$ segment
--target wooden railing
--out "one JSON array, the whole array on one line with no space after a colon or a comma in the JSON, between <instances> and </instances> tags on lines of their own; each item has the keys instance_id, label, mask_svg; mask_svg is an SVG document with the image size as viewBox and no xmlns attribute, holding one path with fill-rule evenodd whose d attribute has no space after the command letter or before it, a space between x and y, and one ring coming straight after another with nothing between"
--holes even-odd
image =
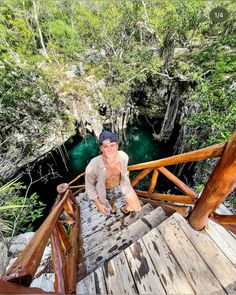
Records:
<instances>
[{"instance_id":1,"label":"wooden railing","mask_svg":"<svg viewBox=\"0 0 236 295\"><path fill-rule=\"evenodd\" d=\"M7 284L6 282L14 283L25 286L29 286L36 272L48 241L50 238L52 249L52 255L55 277L54 287L56 292L65 294L68 293L74 293L77 280L77 270L78 256L81 252L79 240L78 240L80 228L80 214L78 205L73 194L66 183L58 186L59 194L51 212L22 253L12 265L0 281L1 291L7 294L12 288L14 289L12 284ZM16 293L23 294L27 293L27 289L32 294L38 294L41 289L29 288L19 288ZM42 289L40 293L44 293Z\"/></svg>"},{"instance_id":2,"label":"wooden railing","mask_svg":"<svg viewBox=\"0 0 236 295\"><path fill-rule=\"evenodd\" d=\"M146 176L152 173L150 180L149 186L147 191L135 190L138 196L143 200L157 201L161 206L169 206L176 210L184 208L180 205L192 205L193 209L192 209L188 219L190 224L194 229L201 230L207 225L208 217L214 220L230 230L236 233L236 215L220 215L215 212L216 208L221 204L236 185L236 131L228 142L225 142L197 150L169 157L157 160L128 166L128 170L133 171L142 170L131 182L132 186L134 187ZM189 187L173 174L166 167L182 163L198 161L217 157L221 157L210 177L200 197ZM185 194L180 195L168 194L163 194L154 192L157 183L158 177L160 173L166 177ZM84 185L72 186L78 179L85 174L83 173L69 183L71 188L78 189L77 192L78 192L84 189Z\"/></svg>"},{"instance_id":3,"label":"wooden railing","mask_svg":"<svg viewBox=\"0 0 236 295\"><path fill-rule=\"evenodd\" d=\"M218 144L194 151L154 161L129 166L129 170L142 170L132 182L133 188L147 175L153 171L148 191L135 190L138 195L147 198L167 201L171 203L193 204L193 208L188 218L191 226L197 230L202 230L207 224L209 217L236 234L236 215L221 215L216 213L215 211L220 204L225 200L228 195L236 187L236 131L234 133L229 141L230 142ZM164 167L181 163L203 160L216 157L221 157L210 177L200 197L200 199L190 188ZM154 193L154 191L159 173L164 175L185 193L185 195L173 195Z\"/></svg>"},{"instance_id":4,"label":"wooden railing","mask_svg":"<svg viewBox=\"0 0 236 295\"><path fill-rule=\"evenodd\" d=\"M193 208L189 216L189 222L194 229L201 230L206 226L209 217L236 233L236 215L220 215L215 213L215 209L224 201L227 196L234 188L236 184L236 131L229 142L215 145L195 151L182 154L154 161L128 166L129 171L142 170L131 182L134 188L145 176L152 173L147 191L135 190L140 198L174 208L177 208L182 205L192 205ZM85 175L82 173L74 179L68 184L63 184L58 187L59 196L51 212L22 253L12 265L0 282L0 287L3 286L3 293L7 294L12 287L12 282L25 286L29 286L35 274L47 243L50 237L52 248L54 269L55 275L55 291L64 294L69 294L74 293L77 279L77 267L78 261L81 265L83 261L82 245L80 238L80 217L79 208L75 199L74 195L84 190L85 186L82 184L76 185L76 182ZM221 157L209 179L200 197L190 188L166 168L168 166L186 162L198 161L216 157ZM183 195L161 194L154 191L156 187L158 176L161 173L175 184L179 189L183 191ZM43 290L32 288L19 287L17 293L25 295L28 291L32 294L46 293ZM69 235L66 230L65 225L70 228ZM72 189L76 191L73 194Z\"/></svg>"}]
</instances>

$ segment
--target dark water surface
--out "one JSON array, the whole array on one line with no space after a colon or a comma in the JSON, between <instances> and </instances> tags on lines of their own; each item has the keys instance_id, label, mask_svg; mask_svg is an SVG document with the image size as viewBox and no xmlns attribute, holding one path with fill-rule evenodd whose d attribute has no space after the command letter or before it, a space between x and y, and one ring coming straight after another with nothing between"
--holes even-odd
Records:
<instances>
[{"instance_id":1,"label":"dark water surface","mask_svg":"<svg viewBox=\"0 0 236 295\"><path fill-rule=\"evenodd\" d=\"M170 144L166 144L153 140L152 130L148 124L143 121L139 122L136 122L136 124L128 128L123 136L122 142L120 139L119 149L125 151L129 156L129 165L134 164L150 161L165 157L171 154L171 148ZM69 165L70 169L69 175L73 177L84 171L86 166L90 160L94 157L99 154L99 147L96 140L95 136L90 136L81 141L68 151L70 159Z\"/></svg>"}]
</instances>

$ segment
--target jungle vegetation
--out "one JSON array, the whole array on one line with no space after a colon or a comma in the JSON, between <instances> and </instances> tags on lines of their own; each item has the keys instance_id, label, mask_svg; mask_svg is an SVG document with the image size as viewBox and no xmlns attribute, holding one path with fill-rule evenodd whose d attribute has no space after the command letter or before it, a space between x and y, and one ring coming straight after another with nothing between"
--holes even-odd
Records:
<instances>
[{"instance_id":1,"label":"jungle vegetation","mask_svg":"<svg viewBox=\"0 0 236 295\"><path fill-rule=\"evenodd\" d=\"M0 7L0 105L1 109L0 124L0 152L12 151L7 142L13 132L18 134L15 147L19 146L23 140L22 157L34 154L39 136L44 136L52 132L51 123L59 118L65 122L61 128L62 132L73 134L75 128L74 121L58 97L58 90L64 77L64 73L71 65L76 66L76 77L78 81L92 75L97 80L105 81L103 92L105 104L114 110L122 108L129 102L135 104L134 92L143 93L143 105L148 107L143 112L152 119L156 116L164 117L168 102L155 95L161 82L170 83L174 81L186 82L187 96L181 101L176 119L181 128L177 150L187 151L228 140L236 127L236 86L235 77L236 69L235 48L236 42L235 1L180 0L7 0L1 0ZM222 7L228 11L228 17L222 21L211 21L210 12L217 7ZM82 89L71 83L68 89L75 97ZM201 178L201 168L196 176L196 187L200 187L205 180ZM1 157L0 166L7 165ZM0 198L0 206L6 205ZM235 203L234 196L230 203Z\"/></svg>"}]
</instances>

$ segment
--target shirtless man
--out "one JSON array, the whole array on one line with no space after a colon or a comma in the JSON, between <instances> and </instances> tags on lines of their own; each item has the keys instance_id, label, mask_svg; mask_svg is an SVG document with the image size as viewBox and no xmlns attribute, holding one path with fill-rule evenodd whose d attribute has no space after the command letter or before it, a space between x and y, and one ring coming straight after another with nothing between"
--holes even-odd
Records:
<instances>
[{"instance_id":1,"label":"shirtless man","mask_svg":"<svg viewBox=\"0 0 236 295\"><path fill-rule=\"evenodd\" d=\"M101 155L98 156L92 159L86 168L85 175L85 186L88 197L95 202L98 211L105 215L116 214L116 198L122 195L126 202L126 205L121 208L121 212L126 215L128 215L132 212L140 211L141 207L140 202L135 192L131 186L128 176L128 172L127 168L128 162L128 155L122 151L118 151L118 138L114 133L105 130L99 135L99 140ZM104 204L105 199L107 199L112 208L111 213L109 210Z\"/></svg>"}]
</instances>

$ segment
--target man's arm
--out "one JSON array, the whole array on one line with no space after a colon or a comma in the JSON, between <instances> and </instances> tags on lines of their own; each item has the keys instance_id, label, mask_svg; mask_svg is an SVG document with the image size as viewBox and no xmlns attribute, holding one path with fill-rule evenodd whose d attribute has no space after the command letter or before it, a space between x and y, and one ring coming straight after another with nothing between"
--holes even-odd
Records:
<instances>
[{"instance_id":1,"label":"man's arm","mask_svg":"<svg viewBox=\"0 0 236 295\"><path fill-rule=\"evenodd\" d=\"M96 176L94 172L94 167L91 167L93 166L89 164L86 169L85 172L85 189L89 199L91 199L95 204L99 212L100 212L105 215L107 215L109 214L109 210L108 209L105 205L100 202L96 188Z\"/></svg>"}]
</instances>

